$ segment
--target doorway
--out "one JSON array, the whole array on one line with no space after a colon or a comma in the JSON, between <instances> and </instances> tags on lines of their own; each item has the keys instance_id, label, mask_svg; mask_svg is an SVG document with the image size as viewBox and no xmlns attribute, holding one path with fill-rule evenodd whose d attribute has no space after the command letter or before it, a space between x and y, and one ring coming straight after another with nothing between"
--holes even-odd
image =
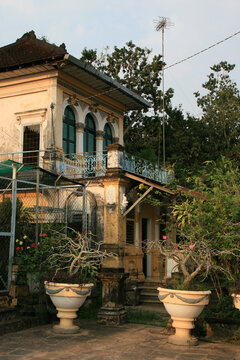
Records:
<instances>
[{"instance_id":1,"label":"doorway","mask_svg":"<svg viewBox=\"0 0 240 360\"><path fill-rule=\"evenodd\" d=\"M146 279L150 279L151 277L151 255L150 253L146 253L147 245L148 240L151 239L151 220L147 218L142 218L142 241L143 261L143 266L142 264L143 272L144 274Z\"/></svg>"}]
</instances>

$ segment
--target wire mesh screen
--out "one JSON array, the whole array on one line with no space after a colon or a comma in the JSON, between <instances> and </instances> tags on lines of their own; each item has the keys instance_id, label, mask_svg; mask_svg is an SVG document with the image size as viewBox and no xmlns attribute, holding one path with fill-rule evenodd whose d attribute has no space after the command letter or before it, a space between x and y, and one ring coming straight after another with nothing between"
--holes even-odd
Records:
<instances>
[{"instance_id":1,"label":"wire mesh screen","mask_svg":"<svg viewBox=\"0 0 240 360\"><path fill-rule=\"evenodd\" d=\"M85 199L85 194L83 189L79 188L78 190L62 189L43 188L39 196L39 206L38 221L40 224L41 232L46 232L50 228L55 228L56 230L60 230L64 229L71 228L77 231L81 232L83 228L87 227L85 214L86 210Z\"/></svg>"},{"instance_id":2,"label":"wire mesh screen","mask_svg":"<svg viewBox=\"0 0 240 360\"><path fill-rule=\"evenodd\" d=\"M0 234L0 246L1 250L0 263L0 292L3 292L8 290L9 269L9 258L10 240L10 236L4 236Z\"/></svg>"},{"instance_id":3,"label":"wire mesh screen","mask_svg":"<svg viewBox=\"0 0 240 360\"><path fill-rule=\"evenodd\" d=\"M14 259L30 244L38 242L40 234L52 230L66 232L69 227L78 231L87 230L87 224L85 190L82 185L73 185L55 186L43 184L43 183L17 179L16 203L15 208L16 219L13 226L12 219L12 181L10 173L9 177L0 177L0 292L8 290L11 279L11 266L13 261L12 256L13 252L10 249L10 243L14 244L11 249L14 247Z\"/></svg>"}]
</instances>

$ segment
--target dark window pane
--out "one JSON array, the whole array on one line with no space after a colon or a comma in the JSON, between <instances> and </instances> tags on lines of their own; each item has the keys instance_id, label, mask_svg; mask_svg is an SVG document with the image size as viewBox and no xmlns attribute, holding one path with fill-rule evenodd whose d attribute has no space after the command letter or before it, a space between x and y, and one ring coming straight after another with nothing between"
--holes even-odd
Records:
<instances>
[{"instance_id":1,"label":"dark window pane","mask_svg":"<svg viewBox=\"0 0 240 360\"><path fill-rule=\"evenodd\" d=\"M134 244L134 221L132 220L126 220L126 242L129 244Z\"/></svg>"},{"instance_id":2,"label":"dark window pane","mask_svg":"<svg viewBox=\"0 0 240 360\"><path fill-rule=\"evenodd\" d=\"M75 131L76 133L75 118L74 113L70 107L71 106L67 106L65 109L64 113L63 126L63 151L66 153L75 153L76 143L76 138Z\"/></svg>"},{"instance_id":3,"label":"dark window pane","mask_svg":"<svg viewBox=\"0 0 240 360\"><path fill-rule=\"evenodd\" d=\"M73 143L69 143L69 153L75 153L75 144Z\"/></svg>"},{"instance_id":4,"label":"dark window pane","mask_svg":"<svg viewBox=\"0 0 240 360\"><path fill-rule=\"evenodd\" d=\"M95 125L94 120L90 114L89 113L86 117L85 122L86 125L84 131L84 152L92 152L96 151L96 136Z\"/></svg>"},{"instance_id":5,"label":"dark window pane","mask_svg":"<svg viewBox=\"0 0 240 360\"><path fill-rule=\"evenodd\" d=\"M113 143L112 132L110 127L109 124L105 124L104 131L105 132L103 140L103 150L105 150L106 146L107 146Z\"/></svg>"},{"instance_id":6,"label":"dark window pane","mask_svg":"<svg viewBox=\"0 0 240 360\"><path fill-rule=\"evenodd\" d=\"M69 125L69 138L71 141L75 141L75 127Z\"/></svg>"},{"instance_id":7,"label":"dark window pane","mask_svg":"<svg viewBox=\"0 0 240 360\"><path fill-rule=\"evenodd\" d=\"M68 145L67 141L64 141L63 139L63 149L64 153L68 153L68 148L67 143Z\"/></svg>"}]
</instances>

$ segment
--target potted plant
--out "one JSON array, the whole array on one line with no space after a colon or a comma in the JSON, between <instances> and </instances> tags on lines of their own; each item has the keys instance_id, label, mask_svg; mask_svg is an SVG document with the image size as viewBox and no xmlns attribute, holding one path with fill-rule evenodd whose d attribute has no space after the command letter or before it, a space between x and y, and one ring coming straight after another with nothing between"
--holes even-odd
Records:
<instances>
[{"instance_id":1,"label":"potted plant","mask_svg":"<svg viewBox=\"0 0 240 360\"><path fill-rule=\"evenodd\" d=\"M114 257L115 254L106 252L101 250L102 242L97 242L89 239L85 232L79 233L68 228L69 235L59 233L55 233L55 238L52 242L52 249L51 254L47 257L46 262L50 268L51 278L44 281L46 294L49 295L58 312L57 316L60 320L59 324L54 326L55 332L64 333L74 333L79 330L78 326L74 325L73 321L77 316L76 312L90 294L93 287L97 272L103 261L109 257Z\"/></svg>"},{"instance_id":2,"label":"potted plant","mask_svg":"<svg viewBox=\"0 0 240 360\"><path fill-rule=\"evenodd\" d=\"M170 236L175 232L177 233L178 243L169 239L164 239L149 244L152 249L156 249L167 258L175 261L176 267L182 275L181 290L158 288L160 301L162 301L173 320L173 325L176 329L175 335L171 336L168 341L175 344L186 345L196 345L198 340L191 336L191 330L194 326L194 320L209 302L210 291L197 291L195 282L199 283L200 277L203 281L221 272L229 280L233 280L239 263L240 246L239 242L240 220L240 178L239 169L223 158L219 164L208 163L199 177L189 179L193 189L177 188L175 202L172 208L168 229ZM235 298L237 304L237 295Z\"/></svg>"}]
</instances>

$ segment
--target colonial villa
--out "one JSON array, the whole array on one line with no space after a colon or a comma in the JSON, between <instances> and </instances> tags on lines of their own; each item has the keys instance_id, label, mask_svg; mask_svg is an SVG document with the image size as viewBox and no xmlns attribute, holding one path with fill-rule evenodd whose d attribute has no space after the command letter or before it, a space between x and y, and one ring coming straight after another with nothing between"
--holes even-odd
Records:
<instances>
[{"instance_id":1,"label":"colonial villa","mask_svg":"<svg viewBox=\"0 0 240 360\"><path fill-rule=\"evenodd\" d=\"M86 63L70 55L63 44L58 46L36 38L35 33L32 31L25 34L14 43L0 48L0 161L12 159L19 163L37 165L55 175L87 185L88 217L88 228L111 249L118 253L118 260L108 266L127 273L129 278L140 282L145 279L158 281L171 274L171 265L157 254L144 255L143 248L146 241L159 239L162 235L159 220L162 210L143 201L139 202L135 189L138 184L145 184L150 190L159 189L164 194L174 194L166 187L172 176L168 171L146 161L136 158L124 152L123 125L123 114L132 110L139 110L151 106L145 99Z\"/></svg>"}]
</instances>

